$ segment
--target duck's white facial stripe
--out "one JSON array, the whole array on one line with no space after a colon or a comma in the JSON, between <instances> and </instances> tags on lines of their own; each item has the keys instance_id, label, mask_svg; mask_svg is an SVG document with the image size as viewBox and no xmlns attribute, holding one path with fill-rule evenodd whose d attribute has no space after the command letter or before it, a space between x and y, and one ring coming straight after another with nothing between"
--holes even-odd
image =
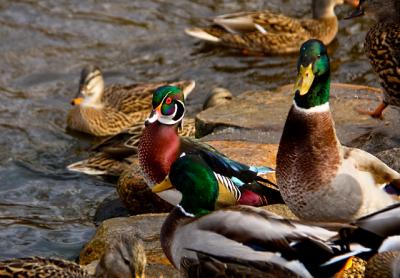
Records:
<instances>
[{"instance_id":1,"label":"duck's white facial stripe","mask_svg":"<svg viewBox=\"0 0 400 278\"><path fill-rule=\"evenodd\" d=\"M177 207L180 209L183 214L189 217L190 217L194 218L195 216L196 215L186 212L184 208L178 204Z\"/></svg>"},{"instance_id":2,"label":"duck's white facial stripe","mask_svg":"<svg viewBox=\"0 0 400 278\"><path fill-rule=\"evenodd\" d=\"M294 100L293 105L296 110L302 113L308 114L313 113L319 113L328 112L330 108L329 106L329 102L324 103L324 104L313 107L307 109L297 106L296 102Z\"/></svg>"}]
</instances>

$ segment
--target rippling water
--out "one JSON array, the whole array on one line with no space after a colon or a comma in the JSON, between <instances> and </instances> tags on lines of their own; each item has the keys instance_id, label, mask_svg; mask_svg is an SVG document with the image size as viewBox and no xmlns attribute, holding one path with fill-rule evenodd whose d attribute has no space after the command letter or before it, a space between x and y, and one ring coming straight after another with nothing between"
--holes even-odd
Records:
<instances>
[{"instance_id":1,"label":"rippling water","mask_svg":"<svg viewBox=\"0 0 400 278\"><path fill-rule=\"evenodd\" d=\"M201 25L207 17L229 12L267 8L297 16L310 15L310 1L300 0L241 1L207 0L188 1L180 0L119 1L37 0L1 0L0 5L0 230L0 258L34 255L54 255L72 258L77 256L82 246L91 236L95 229L92 219L97 205L114 190L102 180L67 172L64 166L85 156L84 150L90 144L65 133L65 119L69 106L69 100L75 95L80 71L83 66L89 63L96 63L105 70L106 82L125 83L184 79L195 79L198 85L188 101L191 113L198 111L211 89L216 86L226 87L235 94L251 89L271 89L294 80L296 55L276 57L239 57L236 52L210 46L186 36L182 31L186 26ZM330 46L334 81L376 85L376 80L362 52L362 43L368 23L364 18L353 21L341 21L339 38ZM350 7L337 7L339 17L346 15Z\"/></svg>"}]
</instances>

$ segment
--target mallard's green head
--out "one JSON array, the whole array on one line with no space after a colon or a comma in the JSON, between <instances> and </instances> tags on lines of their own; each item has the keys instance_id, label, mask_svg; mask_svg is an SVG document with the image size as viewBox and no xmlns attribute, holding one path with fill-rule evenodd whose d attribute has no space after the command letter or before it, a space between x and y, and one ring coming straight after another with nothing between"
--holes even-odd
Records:
<instances>
[{"instance_id":1,"label":"mallard's green head","mask_svg":"<svg viewBox=\"0 0 400 278\"><path fill-rule=\"evenodd\" d=\"M184 95L182 91L178 87L172 86L162 86L155 90L153 94L152 105L153 109L149 117L147 118L146 123L152 123L157 121L163 124L170 125L176 124L181 121L183 117L185 112L184 99Z\"/></svg>"},{"instance_id":2,"label":"mallard's green head","mask_svg":"<svg viewBox=\"0 0 400 278\"><path fill-rule=\"evenodd\" d=\"M321 41L314 39L304 42L300 49L300 54L297 66L298 74L294 89L295 95L294 99L297 106L302 108L307 109L327 103L329 100L330 78L330 70L329 57L327 53L327 49Z\"/></svg>"},{"instance_id":3,"label":"mallard's green head","mask_svg":"<svg viewBox=\"0 0 400 278\"><path fill-rule=\"evenodd\" d=\"M158 193L174 187L183 195L180 203L181 208L187 213L197 217L214 211L218 196L218 182L213 172L199 156L188 154L181 157L173 163L170 169L170 173L164 181L156 185L152 189L153 192Z\"/></svg>"}]
</instances>

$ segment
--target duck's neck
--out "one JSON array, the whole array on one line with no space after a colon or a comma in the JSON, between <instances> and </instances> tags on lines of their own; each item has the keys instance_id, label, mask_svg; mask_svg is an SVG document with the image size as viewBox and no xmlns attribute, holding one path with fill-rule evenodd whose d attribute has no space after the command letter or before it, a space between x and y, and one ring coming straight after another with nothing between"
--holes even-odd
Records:
<instances>
[{"instance_id":1,"label":"duck's neck","mask_svg":"<svg viewBox=\"0 0 400 278\"><path fill-rule=\"evenodd\" d=\"M313 0L312 3L312 8L313 18L316 19L327 18L332 17L336 17L336 15L334 9L336 5L336 0Z\"/></svg>"},{"instance_id":2,"label":"duck's neck","mask_svg":"<svg viewBox=\"0 0 400 278\"><path fill-rule=\"evenodd\" d=\"M294 102L297 107L303 109L312 111L313 110L318 110L320 106L328 105L329 109L330 85L330 74L328 71L325 75L316 77L312 85L309 90L305 95L301 95L297 93L294 98Z\"/></svg>"},{"instance_id":3,"label":"duck's neck","mask_svg":"<svg viewBox=\"0 0 400 278\"><path fill-rule=\"evenodd\" d=\"M179 266L180 262L175 262L174 258L174 254L172 254L171 246L174 239L174 235L176 231L179 226L187 223L195 219L186 215L185 215L179 207L175 207L170 213L167 217L165 221L162 226L160 236L161 245L165 255L166 255L170 262L175 265L175 267L179 269L180 265Z\"/></svg>"},{"instance_id":4,"label":"duck's neck","mask_svg":"<svg viewBox=\"0 0 400 278\"><path fill-rule=\"evenodd\" d=\"M162 182L169 172L171 164L176 160L179 155L180 147L180 138L177 132L177 125L167 125L156 122L145 128L140 139L138 147L138 155L141 168L146 179L152 184Z\"/></svg>"}]
</instances>

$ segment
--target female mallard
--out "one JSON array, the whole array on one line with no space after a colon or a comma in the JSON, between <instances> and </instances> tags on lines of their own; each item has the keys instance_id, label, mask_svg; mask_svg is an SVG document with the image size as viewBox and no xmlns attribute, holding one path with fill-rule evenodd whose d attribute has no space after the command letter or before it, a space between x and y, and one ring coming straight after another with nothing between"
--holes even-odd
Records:
<instances>
[{"instance_id":1,"label":"female mallard","mask_svg":"<svg viewBox=\"0 0 400 278\"><path fill-rule=\"evenodd\" d=\"M383 110L389 105L400 106L400 2L397 0L360 0L358 8L349 18L363 15L364 14L370 15L375 19L376 23L368 32L365 39L364 48L366 55L369 59L373 69L379 77L381 85L384 90L384 98L381 104L373 111L357 110L362 114L366 114L376 118L382 118Z\"/></svg>"},{"instance_id":2,"label":"female mallard","mask_svg":"<svg viewBox=\"0 0 400 278\"><path fill-rule=\"evenodd\" d=\"M334 11L335 6L341 4L345 1L354 6L355 0L312 0L312 7L313 19L297 19L284 15L271 12L267 10L250 12L243 12L218 16L213 20L214 26L206 28L191 28L185 29L186 33L197 38L220 44L253 52L261 52L267 54L281 54L297 52L300 44L311 38L318 38L326 44L329 44L336 36L338 29L338 21Z\"/></svg>"},{"instance_id":3,"label":"female mallard","mask_svg":"<svg viewBox=\"0 0 400 278\"><path fill-rule=\"evenodd\" d=\"M370 213L397 202L394 198L382 190L379 185L390 183L400 186L400 175L374 156L360 149L344 147L340 143L336 135L333 121L329 107L330 79L330 66L327 51L323 43L317 40L310 40L301 45L298 63L298 76L294 90L295 94L293 103L286 120L277 155L277 166L276 173L278 186L287 205L299 218L317 221L348 221Z\"/></svg>"},{"instance_id":4,"label":"female mallard","mask_svg":"<svg viewBox=\"0 0 400 278\"><path fill-rule=\"evenodd\" d=\"M238 203L253 205L262 205L273 200L282 201L277 190L259 184L256 182L271 182L258 176L273 171L268 167L262 167L248 166L230 159L210 146L190 138L183 138L178 135L177 130L185 114L185 109L183 93L180 89L174 86L164 86L157 89L154 93L152 103L153 109L149 117L146 121L146 126L140 139L138 147L138 154L140 166L143 176L150 188L156 183L163 181L168 174L171 164L184 153L190 153L199 155L215 173L227 190L224 203L234 204ZM175 205L179 202L180 196L179 192L175 190L168 190L159 196L171 204Z\"/></svg>"},{"instance_id":5,"label":"female mallard","mask_svg":"<svg viewBox=\"0 0 400 278\"><path fill-rule=\"evenodd\" d=\"M213 211L218 207L219 189L219 181L212 170L204 166L204 160L195 155L186 154L175 161L170 168L169 180L153 186L152 192L161 192L173 186L183 195L178 206L173 209L162 226L160 237L162 247L167 257L176 268L194 272L191 277L199 277L195 273L213 265L212 270L224 275L230 268L231 274L238 270L241 274L253 272L258 275L263 271L281 277L320 277L325 277L331 271L335 272L340 269L349 257L359 254L372 255L386 237L400 232L400 205L390 207L376 214L361 219L350 225L329 223L317 225L294 220L287 220L261 209L247 206L239 206ZM211 257L208 262L202 256ZM201 265L202 261L206 261L206 265ZM216 275L212 277L224 277Z\"/></svg>"},{"instance_id":6,"label":"female mallard","mask_svg":"<svg viewBox=\"0 0 400 278\"><path fill-rule=\"evenodd\" d=\"M121 278L134 278L145 277L146 256L144 250L143 243L134 237L125 235L115 239L108 247L96 267L94 273L87 267L82 266L73 262L59 259L35 257L10 259L5 261L0 262L0 277L40 277L44 278L49 277L84 278L96 277Z\"/></svg>"},{"instance_id":7,"label":"female mallard","mask_svg":"<svg viewBox=\"0 0 400 278\"><path fill-rule=\"evenodd\" d=\"M97 136L106 136L115 134L121 132L123 129L128 128L137 123L142 123L151 108L150 102L154 89L160 86L168 84L167 82L152 83L144 84L135 84L126 86L118 85L112 85L104 89L104 82L101 70L97 66L90 65L82 70L78 94L82 94L83 97L77 97L71 102L75 107L69 111L67 119L67 127L72 130L75 130ZM170 83L181 88L187 96L191 92L195 85L194 81L179 81L181 82Z\"/></svg>"}]
</instances>

